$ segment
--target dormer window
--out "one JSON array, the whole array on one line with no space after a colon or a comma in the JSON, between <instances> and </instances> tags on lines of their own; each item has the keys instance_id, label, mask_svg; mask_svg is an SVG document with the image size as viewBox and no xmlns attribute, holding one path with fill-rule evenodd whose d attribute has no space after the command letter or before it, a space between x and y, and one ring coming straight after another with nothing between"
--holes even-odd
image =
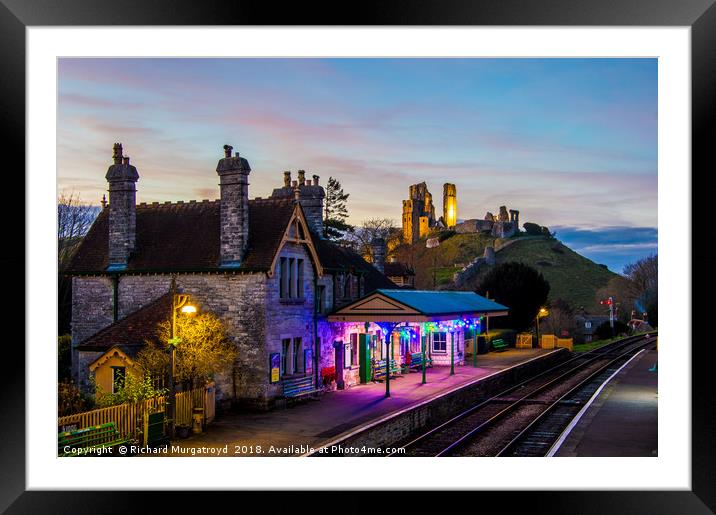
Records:
<instances>
[{"instance_id":1,"label":"dormer window","mask_svg":"<svg viewBox=\"0 0 716 515\"><path fill-rule=\"evenodd\" d=\"M285 257L281 257L279 263L279 279L280 299L302 299L304 288L304 260L299 258Z\"/></svg>"}]
</instances>

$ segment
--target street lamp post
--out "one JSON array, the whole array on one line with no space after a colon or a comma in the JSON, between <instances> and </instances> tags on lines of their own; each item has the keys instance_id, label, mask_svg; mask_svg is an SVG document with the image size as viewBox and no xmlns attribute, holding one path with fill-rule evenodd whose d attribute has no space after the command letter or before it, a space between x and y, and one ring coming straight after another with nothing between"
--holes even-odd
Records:
<instances>
[{"instance_id":1,"label":"street lamp post","mask_svg":"<svg viewBox=\"0 0 716 515\"><path fill-rule=\"evenodd\" d=\"M169 433L171 438L175 437L176 404L175 377L176 373L176 347L181 340L176 336L176 318L179 311L189 314L196 313L196 307L188 303L190 296L187 294L177 294L176 277L172 276L170 289L172 300L172 307L171 326L169 344L170 361L169 370L169 399L167 404L167 408L169 425Z\"/></svg>"},{"instance_id":2,"label":"street lamp post","mask_svg":"<svg viewBox=\"0 0 716 515\"><path fill-rule=\"evenodd\" d=\"M426 248L433 249L437 248L440 244L439 238L429 238L426 242ZM436 249L433 253L433 289L437 288L436 287L436 263L437 253Z\"/></svg>"},{"instance_id":3,"label":"street lamp post","mask_svg":"<svg viewBox=\"0 0 716 515\"><path fill-rule=\"evenodd\" d=\"M540 342L539 323L539 319L542 317L547 316L548 312L544 307L542 307L537 314L536 319L536 330L537 342L537 346L540 347Z\"/></svg>"}]
</instances>

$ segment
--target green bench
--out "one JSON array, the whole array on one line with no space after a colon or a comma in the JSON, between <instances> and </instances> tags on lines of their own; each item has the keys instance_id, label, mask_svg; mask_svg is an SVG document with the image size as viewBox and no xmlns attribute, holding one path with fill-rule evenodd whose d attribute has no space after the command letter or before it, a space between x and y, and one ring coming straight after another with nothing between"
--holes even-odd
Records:
<instances>
[{"instance_id":1,"label":"green bench","mask_svg":"<svg viewBox=\"0 0 716 515\"><path fill-rule=\"evenodd\" d=\"M311 395L317 391L314 381L313 375L301 376L303 377L287 378L283 378L283 393L284 397L294 399L306 396Z\"/></svg>"},{"instance_id":2,"label":"green bench","mask_svg":"<svg viewBox=\"0 0 716 515\"><path fill-rule=\"evenodd\" d=\"M92 449L106 447L111 447L127 443L129 440L121 436L114 423L112 422L77 430L58 433L58 455L62 457L79 455L79 453L70 451L72 449ZM64 450L69 446L69 450Z\"/></svg>"},{"instance_id":3,"label":"green bench","mask_svg":"<svg viewBox=\"0 0 716 515\"><path fill-rule=\"evenodd\" d=\"M500 352L505 351L508 349L508 345L502 338L498 338L491 341L491 347L492 351L496 352Z\"/></svg>"},{"instance_id":4,"label":"green bench","mask_svg":"<svg viewBox=\"0 0 716 515\"><path fill-rule=\"evenodd\" d=\"M384 379L386 375L386 360L379 360L373 362L372 369L372 377L374 381L380 381ZM395 376L401 372L401 368L397 364L395 360L391 359L390 362L390 370L391 378Z\"/></svg>"},{"instance_id":5,"label":"green bench","mask_svg":"<svg viewBox=\"0 0 716 515\"><path fill-rule=\"evenodd\" d=\"M404 370L406 373L412 370L421 370L423 363L423 357L422 353L410 353L410 362L408 365L407 363L403 364ZM425 363L426 367L432 367L432 359L426 355Z\"/></svg>"}]
</instances>

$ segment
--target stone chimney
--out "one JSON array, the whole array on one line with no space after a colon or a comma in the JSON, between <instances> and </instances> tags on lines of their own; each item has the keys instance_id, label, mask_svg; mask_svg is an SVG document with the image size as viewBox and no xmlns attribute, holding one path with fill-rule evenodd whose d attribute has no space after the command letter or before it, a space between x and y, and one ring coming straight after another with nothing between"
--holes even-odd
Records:
<instances>
[{"instance_id":1,"label":"stone chimney","mask_svg":"<svg viewBox=\"0 0 716 515\"><path fill-rule=\"evenodd\" d=\"M377 269L382 273L384 273L384 269L386 253L386 243L385 239L378 237L374 237L371 241L371 246L373 258L373 266Z\"/></svg>"},{"instance_id":2,"label":"stone chimney","mask_svg":"<svg viewBox=\"0 0 716 515\"><path fill-rule=\"evenodd\" d=\"M298 170L298 182L299 186L304 186L305 184L305 170Z\"/></svg>"},{"instance_id":3,"label":"stone chimney","mask_svg":"<svg viewBox=\"0 0 716 515\"><path fill-rule=\"evenodd\" d=\"M251 170L248 162L245 158L241 158L237 151L234 157L231 154L233 147L224 144L224 158L219 160L216 170L220 178L220 266L230 268L240 266L246 250L249 236L248 176Z\"/></svg>"},{"instance_id":4,"label":"stone chimney","mask_svg":"<svg viewBox=\"0 0 716 515\"><path fill-rule=\"evenodd\" d=\"M128 163L130 158L123 156L122 143L115 143L113 149L113 163L108 169L106 176L109 187L109 246L108 250L109 262L108 270L121 270L126 269L129 258L136 245L136 183L139 178L137 169Z\"/></svg>"},{"instance_id":5,"label":"stone chimney","mask_svg":"<svg viewBox=\"0 0 716 515\"><path fill-rule=\"evenodd\" d=\"M319 186L319 176L317 175L313 175L314 182L314 186Z\"/></svg>"},{"instance_id":6,"label":"stone chimney","mask_svg":"<svg viewBox=\"0 0 716 515\"><path fill-rule=\"evenodd\" d=\"M284 176L284 186L285 188L289 188L291 185L291 171L285 171L283 172Z\"/></svg>"}]
</instances>

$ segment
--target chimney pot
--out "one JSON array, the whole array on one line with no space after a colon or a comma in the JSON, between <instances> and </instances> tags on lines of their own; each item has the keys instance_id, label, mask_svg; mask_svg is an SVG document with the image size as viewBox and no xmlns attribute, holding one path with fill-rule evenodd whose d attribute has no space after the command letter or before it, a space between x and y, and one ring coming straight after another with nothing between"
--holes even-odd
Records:
<instances>
[{"instance_id":1,"label":"chimney pot","mask_svg":"<svg viewBox=\"0 0 716 515\"><path fill-rule=\"evenodd\" d=\"M123 150L122 145L121 143L114 143L113 150L113 160L115 164L121 164Z\"/></svg>"},{"instance_id":2,"label":"chimney pot","mask_svg":"<svg viewBox=\"0 0 716 515\"><path fill-rule=\"evenodd\" d=\"M128 156L123 156L122 159L122 164L127 165L130 163L130 157Z\"/></svg>"},{"instance_id":3,"label":"chimney pot","mask_svg":"<svg viewBox=\"0 0 716 515\"><path fill-rule=\"evenodd\" d=\"M289 187L291 186L291 172L289 171L285 171L283 172L284 176L284 187L288 188Z\"/></svg>"},{"instance_id":4,"label":"chimney pot","mask_svg":"<svg viewBox=\"0 0 716 515\"><path fill-rule=\"evenodd\" d=\"M306 185L305 184L305 170L298 170L298 181L300 186Z\"/></svg>"},{"instance_id":5,"label":"chimney pot","mask_svg":"<svg viewBox=\"0 0 716 515\"><path fill-rule=\"evenodd\" d=\"M319 186L319 176L317 175L313 175L314 183L315 186Z\"/></svg>"},{"instance_id":6,"label":"chimney pot","mask_svg":"<svg viewBox=\"0 0 716 515\"><path fill-rule=\"evenodd\" d=\"M230 158L231 157L231 153L233 149L234 148L230 145L224 145L223 147L225 156L226 158Z\"/></svg>"}]
</instances>

